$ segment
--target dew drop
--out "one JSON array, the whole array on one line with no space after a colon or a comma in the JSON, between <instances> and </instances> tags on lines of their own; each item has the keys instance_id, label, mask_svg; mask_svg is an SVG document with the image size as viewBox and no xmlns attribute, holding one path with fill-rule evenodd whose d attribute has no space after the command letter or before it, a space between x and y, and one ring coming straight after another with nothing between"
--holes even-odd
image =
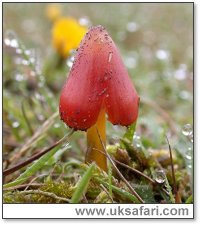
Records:
<instances>
[{"instance_id":1,"label":"dew drop","mask_svg":"<svg viewBox=\"0 0 200 225\"><path fill-rule=\"evenodd\" d=\"M189 134L188 137L191 143L193 143L193 132Z\"/></svg>"},{"instance_id":2,"label":"dew drop","mask_svg":"<svg viewBox=\"0 0 200 225\"><path fill-rule=\"evenodd\" d=\"M138 133L134 132L133 139L134 140L138 141L139 140L142 138L138 135L136 134Z\"/></svg>"},{"instance_id":3,"label":"dew drop","mask_svg":"<svg viewBox=\"0 0 200 225\"><path fill-rule=\"evenodd\" d=\"M76 51L74 50L73 49L70 53L70 55L68 59L67 58L67 62L66 62L68 67L71 68L73 65L75 58Z\"/></svg>"},{"instance_id":4,"label":"dew drop","mask_svg":"<svg viewBox=\"0 0 200 225\"><path fill-rule=\"evenodd\" d=\"M190 169L192 169L192 164L188 164L187 167Z\"/></svg>"},{"instance_id":5,"label":"dew drop","mask_svg":"<svg viewBox=\"0 0 200 225\"><path fill-rule=\"evenodd\" d=\"M8 30L5 34L4 42L6 46L12 47L13 48L17 48L19 46L18 41L14 32L10 30Z\"/></svg>"},{"instance_id":6,"label":"dew drop","mask_svg":"<svg viewBox=\"0 0 200 225\"><path fill-rule=\"evenodd\" d=\"M17 121L14 121L12 124L13 129L14 128L18 128L20 125L21 124Z\"/></svg>"},{"instance_id":7,"label":"dew drop","mask_svg":"<svg viewBox=\"0 0 200 225\"><path fill-rule=\"evenodd\" d=\"M136 146L139 150L141 147L142 146L138 143L137 142Z\"/></svg>"},{"instance_id":8,"label":"dew drop","mask_svg":"<svg viewBox=\"0 0 200 225\"><path fill-rule=\"evenodd\" d=\"M24 76L21 74L17 73L15 76L15 80L20 82L24 80Z\"/></svg>"},{"instance_id":9,"label":"dew drop","mask_svg":"<svg viewBox=\"0 0 200 225\"><path fill-rule=\"evenodd\" d=\"M21 64L26 66L30 64L31 63L27 60L23 59L21 62Z\"/></svg>"},{"instance_id":10,"label":"dew drop","mask_svg":"<svg viewBox=\"0 0 200 225\"><path fill-rule=\"evenodd\" d=\"M189 160L192 160L192 149L190 148L189 147L185 155L185 158Z\"/></svg>"},{"instance_id":11,"label":"dew drop","mask_svg":"<svg viewBox=\"0 0 200 225\"><path fill-rule=\"evenodd\" d=\"M188 136L192 134L193 134L193 129L191 125L192 124L187 124L183 126L182 130L182 134L186 136Z\"/></svg>"},{"instance_id":12,"label":"dew drop","mask_svg":"<svg viewBox=\"0 0 200 225\"><path fill-rule=\"evenodd\" d=\"M132 21L132 22L127 23L127 24L126 28L128 32L136 32L137 31L139 27L138 24Z\"/></svg>"},{"instance_id":13,"label":"dew drop","mask_svg":"<svg viewBox=\"0 0 200 225\"><path fill-rule=\"evenodd\" d=\"M87 27L91 26L91 21L86 17L81 17L79 20L79 24L83 26L87 26Z\"/></svg>"},{"instance_id":14,"label":"dew drop","mask_svg":"<svg viewBox=\"0 0 200 225\"><path fill-rule=\"evenodd\" d=\"M141 150L142 146L142 144L140 139L141 139L139 135L136 134L138 133L134 132L133 139L133 145L136 149Z\"/></svg>"},{"instance_id":15,"label":"dew drop","mask_svg":"<svg viewBox=\"0 0 200 225\"><path fill-rule=\"evenodd\" d=\"M162 61L167 60L168 60L169 56L169 54L166 50L162 49L158 49L156 52L156 57L160 60L164 60Z\"/></svg>"},{"instance_id":16,"label":"dew drop","mask_svg":"<svg viewBox=\"0 0 200 225\"><path fill-rule=\"evenodd\" d=\"M34 62L35 64L36 60L34 57L30 57L29 60L29 62L33 64Z\"/></svg>"},{"instance_id":17,"label":"dew drop","mask_svg":"<svg viewBox=\"0 0 200 225\"><path fill-rule=\"evenodd\" d=\"M165 182L165 174L163 170L156 170L155 173L155 179L157 183L162 184Z\"/></svg>"},{"instance_id":18,"label":"dew drop","mask_svg":"<svg viewBox=\"0 0 200 225\"><path fill-rule=\"evenodd\" d=\"M61 126L60 123L55 123L54 126L54 128L59 128Z\"/></svg>"},{"instance_id":19,"label":"dew drop","mask_svg":"<svg viewBox=\"0 0 200 225\"><path fill-rule=\"evenodd\" d=\"M45 79L43 75L40 75L39 78L38 86L41 87L43 87L45 83Z\"/></svg>"},{"instance_id":20,"label":"dew drop","mask_svg":"<svg viewBox=\"0 0 200 225\"><path fill-rule=\"evenodd\" d=\"M191 94L187 91L184 90L180 92L179 97L184 100L192 99L191 98Z\"/></svg>"},{"instance_id":21,"label":"dew drop","mask_svg":"<svg viewBox=\"0 0 200 225\"><path fill-rule=\"evenodd\" d=\"M23 52L21 48L17 48L16 51L17 54L22 54L22 52Z\"/></svg>"},{"instance_id":22,"label":"dew drop","mask_svg":"<svg viewBox=\"0 0 200 225\"><path fill-rule=\"evenodd\" d=\"M175 79L180 80L185 80L187 77L187 66L188 65L182 64L178 67L180 68L176 70L174 74Z\"/></svg>"},{"instance_id":23,"label":"dew drop","mask_svg":"<svg viewBox=\"0 0 200 225\"><path fill-rule=\"evenodd\" d=\"M36 92L35 94L35 98L41 101L44 101L44 96L43 96Z\"/></svg>"},{"instance_id":24,"label":"dew drop","mask_svg":"<svg viewBox=\"0 0 200 225\"><path fill-rule=\"evenodd\" d=\"M69 146L69 143L64 143L61 147L61 149L63 149Z\"/></svg>"},{"instance_id":25,"label":"dew drop","mask_svg":"<svg viewBox=\"0 0 200 225\"><path fill-rule=\"evenodd\" d=\"M29 50L25 50L24 52L28 57L31 53L31 51Z\"/></svg>"},{"instance_id":26,"label":"dew drop","mask_svg":"<svg viewBox=\"0 0 200 225\"><path fill-rule=\"evenodd\" d=\"M14 60L15 64L17 65L21 65L22 63L22 58L18 57L17 56Z\"/></svg>"}]
</instances>

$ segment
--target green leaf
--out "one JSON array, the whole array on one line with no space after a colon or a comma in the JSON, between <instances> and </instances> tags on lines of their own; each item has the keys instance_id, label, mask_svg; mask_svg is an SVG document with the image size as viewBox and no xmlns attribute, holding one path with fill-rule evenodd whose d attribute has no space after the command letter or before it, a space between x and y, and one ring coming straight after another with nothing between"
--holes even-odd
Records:
<instances>
[{"instance_id":1,"label":"green leaf","mask_svg":"<svg viewBox=\"0 0 200 225\"><path fill-rule=\"evenodd\" d=\"M6 188L18 185L24 183L29 177L33 175L44 166L47 161L59 150L56 148L53 149L45 154L39 159L35 162L29 167L27 168L25 172L20 175L17 179L12 182L8 183L4 185L3 184L3 188Z\"/></svg>"},{"instance_id":2,"label":"green leaf","mask_svg":"<svg viewBox=\"0 0 200 225\"><path fill-rule=\"evenodd\" d=\"M94 168L94 164L91 164L87 170L84 174L80 181L78 182L77 187L71 199L71 203L78 203L81 199L83 195L84 195L86 191L90 180L92 176L92 173Z\"/></svg>"},{"instance_id":3,"label":"green leaf","mask_svg":"<svg viewBox=\"0 0 200 225\"><path fill-rule=\"evenodd\" d=\"M170 199L171 203L175 203L175 200L173 195L171 186L170 185L166 176L165 174L166 186L166 188L169 194Z\"/></svg>"},{"instance_id":4,"label":"green leaf","mask_svg":"<svg viewBox=\"0 0 200 225\"><path fill-rule=\"evenodd\" d=\"M131 144L133 141L133 137L135 130L136 126L136 122L133 123L133 124L128 127L126 132L123 137L125 139L127 139Z\"/></svg>"},{"instance_id":5,"label":"green leaf","mask_svg":"<svg viewBox=\"0 0 200 225\"><path fill-rule=\"evenodd\" d=\"M155 199L154 198L154 193L152 187L149 185L143 184L141 183L140 185L136 185L134 188L135 190L141 197L144 201L146 203L156 203Z\"/></svg>"},{"instance_id":6,"label":"green leaf","mask_svg":"<svg viewBox=\"0 0 200 225\"><path fill-rule=\"evenodd\" d=\"M187 199L185 203L188 204L194 203L193 202L193 195L190 195Z\"/></svg>"}]
</instances>

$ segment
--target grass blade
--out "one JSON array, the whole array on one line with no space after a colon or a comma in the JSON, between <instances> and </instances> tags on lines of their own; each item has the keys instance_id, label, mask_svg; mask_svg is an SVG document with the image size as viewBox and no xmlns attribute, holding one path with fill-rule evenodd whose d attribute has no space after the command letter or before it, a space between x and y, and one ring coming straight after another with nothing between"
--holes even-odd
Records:
<instances>
[{"instance_id":1,"label":"grass blade","mask_svg":"<svg viewBox=\"0 0 200 225\"><path fill-rule=\"evenodd\" d=\"M91 164L90 166L84 174L82 178L78 183L77 187L71 199L71 203L78 203L81 199L87 189L89 182L92 176L92 173L94 168L94 164Z\"/></svg>"},{"instance_id":2,"label":"grass blade","mask_svg":"<svg viewBox=\"0 0 200 225\"><path fill-rule=\"evenodd\" d=\"M136 203L140 203L140 201L133 195L125 190L123 190L113 185L111 185L112 187L113 192L114 192L119 195L125 198L130 200L131 202ZM106 182L99 178L95 177L94 179L99 183L104 185L105 187L109 188L109 186L110 184Z\"/></svg>"},{"instance_id":3,"label":"grass blade","mask_svg":"<svg viewBox=\"0 0 200 225\"><path fill-rule=\"evenodd\" d=\"M188 204L192 204L193 202L193 195L190 195L187 199L185 203Z\"/></svg>"},{"instance_id":4,"label":"grass blade","mask_svg":"<svg viewBox=\"0 0 200 225\"><path fill-rule=\"evenodd\" d=\"M10 160L11 162L13 161L17 161L25 152L29 150L30 147L34 145L46 135L45 132L51 127L54 122L56 117L59 115L58 112L55 112L53 115L48 118L34 134L32 137L28 139L24 145L23 145L21 149L17 149L17 151L13 153L13 154Z\"/></svg>"},{"instance_id":5,"label":"grass blade","mask_svg":"<svg viewBox=\"0 0 200 225\"><path fill-rule=\"evenodd\" d=\"M108 171L109 185L109 189L108 187L109 190L109 194L112 198L112 169L110 163L108 165Z\"/></svg>"},{"instance_id":6,"label":"grass blade","mask_svg":"<svg viewBox=\"0 0 200 225\"><path fill-rule=\"evenodd\" d=\"M133 123L133 124L128 127L126 132L123 137L125 139L127 139L131 144L133 142L133 138L136 126L136 122Z\"/></svg>"},{"instance_id":7,"label":"grass blade","mask_svg":"<svg viewBox=\"0 0 200 225\"><path fill-rule=\"evenodd\" d=\"M56 148L53 149L44 155L38 160L29 167L28 166L27 170L23 173L14 181L4 185L3 187L6 188L21 184L25 181L31 176L36 173L39 169L41 169L48 160L56 153L58 149Z\"/></svg>"}]
</instances>

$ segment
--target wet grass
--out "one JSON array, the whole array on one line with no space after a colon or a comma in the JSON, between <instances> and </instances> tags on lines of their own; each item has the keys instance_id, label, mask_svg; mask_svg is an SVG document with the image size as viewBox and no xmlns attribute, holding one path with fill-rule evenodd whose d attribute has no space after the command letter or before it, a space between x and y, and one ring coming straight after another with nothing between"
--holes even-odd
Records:
<instances>
[{"instance_id":1,"label":"wet grass","mask_svg":"<svg viewBox=\"0 0 200 225\"><path fill-rule=\"evenodd\" d=\"M139 117L135 131L107 123L107 151L111 157L108 174L101 171L95 166L84 165L86 142L85 132L76 131L62 144L56 143L71 130L60 121L58 114L58 103L60 91L70 69L67 65L67 60L63 60L51 46L51 29L52 25L45 15L46 4L27 4L4 3L3 10L4 22L3 33L4 37L3 56L3 165L4 171L26 161L35 155L53 146L55 147L38 159L4 177L4 202L21 203L57 203L75 201L85 203L110 203L114 202L123 203L137 203L138 200L130 189L129 184L146 203L157 203L192 202L193 142L192 126L193 122L193 57L192 4L104 4L60 4L64 15L71 16L77 19L87 17L93 25L101 24L106 28L119 48L125 64L140 96L141 100ZM169 148L166 137L168 137L172 152L175 180L172 171ZM18 183L12 183L20 180L21 175L23 179Z\"/></svg>"}]
</instances>

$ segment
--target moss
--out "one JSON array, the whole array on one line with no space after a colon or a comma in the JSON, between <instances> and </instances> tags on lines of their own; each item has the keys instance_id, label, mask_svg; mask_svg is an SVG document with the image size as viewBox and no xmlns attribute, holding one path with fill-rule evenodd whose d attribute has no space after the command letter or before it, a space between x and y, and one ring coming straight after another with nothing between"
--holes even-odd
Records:
<instances>
[{"instance_id":1,"label":"moss","mask_svg":"<svg viewBox=\"0 0 200 225\"><path fill-rule=\"evenodd\" d=\"M55 198L50 197L40 194L29 194L25 193L24 195L23 191L10 191L4 193L4 202L7 203L58 203L58 200L54 199ZM69 183L64 182L60 182L46 181L43 186L38 189L44 192L47 192L52 193L59 197L62 197L67 199L71 198L73 192L73 188L71 184Z\"/></svg>"}]
</instances>

